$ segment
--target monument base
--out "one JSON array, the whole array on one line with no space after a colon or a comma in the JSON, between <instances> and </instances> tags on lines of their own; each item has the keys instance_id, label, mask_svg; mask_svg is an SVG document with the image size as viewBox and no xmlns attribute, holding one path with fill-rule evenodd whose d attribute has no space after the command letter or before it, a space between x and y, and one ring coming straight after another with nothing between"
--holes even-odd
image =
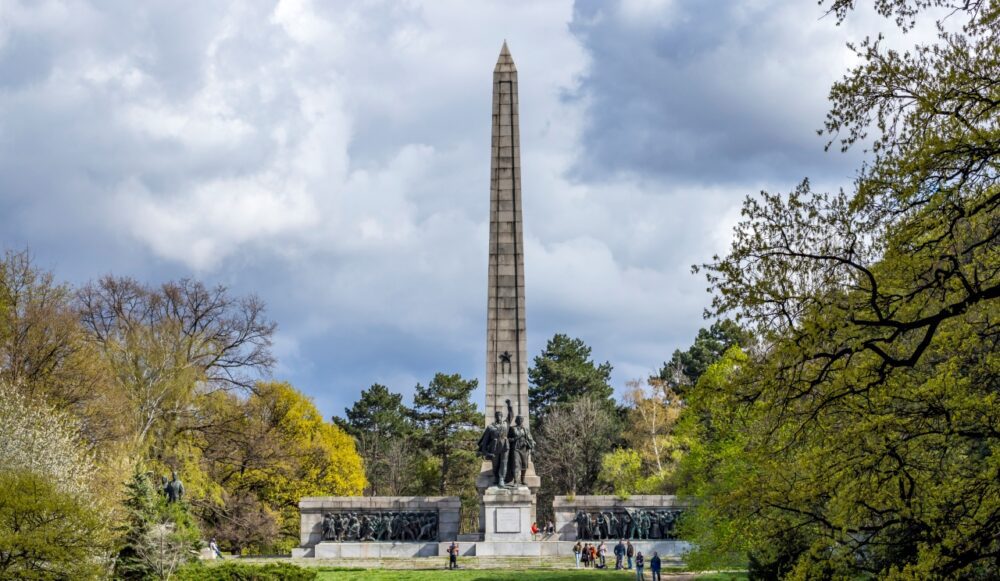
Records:
<instances>
[{"instance_id":1,"label":"monument base","mask_svg":"<svg viewBox=\"0 0 1000 581\"><path fill-rule=\"evenodd\" d=\"M312 554L302 556L309 556L319 559L411 558L437 556L439 552L439 542L401 542L397 543L383 542L362 542L358 543L344 542L321 542L312 547Z\"/></svg>"},{"instance_id":2,"label":"monument base","mask_svg":"<svg viewBox=\"0 0 1000 581\"><path fill-rule=\"evenodd\" d=\"M324 515L331 513L353 513L360 516L374 513L378 514L400 512L435 513L437 517L437 536L424 542L449 541L455 539L458 533L460 522L461 500L457 497L399 497L378 496L374 497L304 497L299 501L300 517L300 548L309 549L323 541L323 525ZM389 545L412 544L412 542L396 541L383 542ZM355 538L346 543L368 544Z\"/></svg>"},{"instance_id":3,"label":"monument base","mask_svg":"<svg viewBox=\"0 0 1000 581\"><path fill-rule=\"evenodd\" d=\"M480 524L483 529L483 540L487 542L508 541L532 541L531 527L534 511L534 496L529 488L524 486L513 488L499 488L494 486L488 488L483 492L481 503Z\"/></svg>"},{"instance_id":4,"label":"monument base","mask_svg":"<svg viewBox=\"0 0 1000 581\"><path fill-rule=\"evenodd\" d=\"M486 533L487 528L487 512L485 502L486 493L490 490L500 490L495 486L496 482L492 471L493 465L490 460L483 460L480 473L476 481L476 486L480 496L480 509L479 532L481 541ZM536 495L540 487L540 478L535 473L533 461L529 460L528 468L526 472L524 485L518 487L515 489L528 494L531 500L530 512L527 518L527 527L530 531L531 523L536 521Z\"/></svg>"},{"instance_id":5,"label":"monument base","mask_svg":"<svg viewBox=\"0 0 1000 581\"><path fill-rule=\"evenodd\" d=\"M355 560L362 563L366 561L378 563L383 559L408 559L419 557L447 556L451 542L427 543L346 543L322 542L312 547L292 549L292 558L314 558L334 560ZM546 559L563 558L572 563L575 541L557 541L551 536L538 535L538 539L533 541L458 541L460 557L488 558L495 557L529 557ZM690 550L690 543L678 540L639 540L631 542L637 551L641 551L648 560L655 550L667 565L682 566L684 554ZM606 562L610 568L614 563L613 549L618 540L606 541L607 553ZM601 541L589 541L596 545Z\"/></svg>"},{"instance_id":6,"label":"monument base","mask_svg":"<svg viewBox=\"0 0 1000 581\"><path fill-rule=\"evenodd\" d=\"M482 557L563 557L573 560L575 541L557 541L539 540L537 541L478 542L466 549L471 556ZM648 562L655 550L663 560L672 565L680 564L684 555L691 547L688 542L673 540L632 541L636 550L642 552ZM612 568L614 564L614 547L618 541L605 541L607 550L606 561ZM588 541L595 545L599 545L601 541ZM441 554L447 554L445 550Z\"/></svg>"}]
</instances>

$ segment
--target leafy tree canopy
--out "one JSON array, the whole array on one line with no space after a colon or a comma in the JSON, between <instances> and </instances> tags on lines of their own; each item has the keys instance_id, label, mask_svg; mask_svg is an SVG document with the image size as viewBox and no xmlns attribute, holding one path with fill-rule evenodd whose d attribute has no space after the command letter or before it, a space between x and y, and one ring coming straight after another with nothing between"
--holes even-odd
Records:
<instances>
[{"instance_id":1,"label":"leafy tree canopy","mask_svg":"<svg viewBox=\"0 0 1000 581\"><path fill-rule=\"evenodd\" d=\"M638 452L627 448L620 448L611 452L604 454L601 460L601 466L598 478L599 483L605 488L605 492L609 492L624 496L629 495L637 491L637 487L641 474L642 461Z\"/></svg>"},{"instance_id":2,"label":"leafy tree canopy","mask_svg":"<svg viewBox=\"0 0 1000 581\"><path fill-rule=\"evenodd\" d=\"M67 579L88 579L101 577L107 567L107 553L111 545L110 532L100 513L94 511L86 499L72 492L59 489L48 477L27 471L3 468L0 472L0 578L30 580Z\"/></svg>"},{"instance_id":3,"label":"leafy tree canopy","mask_svg":"<svg viewBox=\"0 0 1000 581\"><path fill-rule=\"evenodd\" d=\"M887 48L879 35L856 45L861 63L833 87L826 131L845 149L867 138L874 157L859 173L852 195L815 193L807 181L786 196L765 193L747 200L729 254L704 266L715 295L710 315L734 315L765 345L723 383L692 392L691 412L703 425L708 462L721 477L718 486L701 486L716 524L705 547L745 548L760 576L781 572L797 579L868 576L899 578L997 578L1000 522L1000 401L996 396L1000 380L1000 172L1000 92L1000 6L996 2L877 1L878 9L907 27L931 5L953 5L947 23L939 23L937 42L902 52ZM841 18L848 17L853 1L835 2L832 8ZM726 443L745 439L737 454Z\"/></svg>"},{"instance_id":4,"label":"leafy tree canopy","mask_svg":"<svg viewBox=\"0 0 1000 581\"><path fill-rule=\"evenodd\" d=\"M279 382L260 382L246 400L224 392L215 395L220 400L213 413L215 426L205 432L204 453L212 472L212 479L238 495L241 491L250 492L280 515L281 530L286 543L297 543L298 517L298 501L305 496L345 496L361 494L366 482L361 460L352 438L337 426L325 421L312 400L287 383Z\"/></svg>"}]
</instances>

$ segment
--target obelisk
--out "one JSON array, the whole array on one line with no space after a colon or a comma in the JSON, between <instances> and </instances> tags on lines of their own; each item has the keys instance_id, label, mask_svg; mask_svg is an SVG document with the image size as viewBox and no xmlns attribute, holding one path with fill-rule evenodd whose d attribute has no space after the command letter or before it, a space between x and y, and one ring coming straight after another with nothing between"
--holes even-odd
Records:
<instances>
[{"instance_id":1,"label":"obelisk","mask_svg":"<svg viewBox=\"0 0 1000 581\"><path fill-rule=\"evenodd\" d=\"M513 414L521 416L523 425L529 428L524 279L524 253L521 202L521 177L517 70L505 41L493 72L493 83L488 286L485 425L493 424L495 411L507 416L506 400L510 400ZM492 461L484 460L477 484L482 499L481 528L486 540L510 540L531 538L527 528L535 514L535 493L541 483L530 461L523 480L526 487L496 488Z\"/></svg>"},{"instance_id":2,"label":"obelisk","mask_svg":"<svg viewBox=\"0 0 1000 581\"><path fill-rule=\"evenodd\" d=\"M517 72L505 41L493 73L493 99L490 194L490 236L489 247L486 382L487 400L486 419L490 423L496 410L504 410L506 399L511 399L514 413L524 416L527 425L528 407L524 280L524 267L518 110Z\"/></svg>"}]
</instances>

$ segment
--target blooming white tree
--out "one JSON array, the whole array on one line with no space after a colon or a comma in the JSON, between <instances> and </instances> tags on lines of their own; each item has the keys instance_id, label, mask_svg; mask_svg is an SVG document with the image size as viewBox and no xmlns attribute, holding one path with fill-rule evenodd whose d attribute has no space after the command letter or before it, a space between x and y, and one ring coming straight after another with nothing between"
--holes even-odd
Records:
<instances>
[{"instance_id":1,"label":"blooming white tree","mask_svg":"<svg viewBox=\"0 0 1000 581\"><path fill-rule=\"evenodd\" d=\"M79 482L88 482L93 476L95 468L92 456L79 440L76 421L68 415L37 401L31 400L11 385L0 382L0 466L6 470L25 471L42 476L55 485L57 489L66 492L72 491Z\"/></svg>"}]
</instances>

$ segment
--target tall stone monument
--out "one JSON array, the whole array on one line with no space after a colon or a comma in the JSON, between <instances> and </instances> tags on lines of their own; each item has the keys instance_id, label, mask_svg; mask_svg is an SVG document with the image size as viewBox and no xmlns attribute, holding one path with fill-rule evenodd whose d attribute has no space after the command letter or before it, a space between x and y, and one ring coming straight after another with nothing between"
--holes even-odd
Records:
<instances>
[{"instance_id":1,"label":"tall stone monument","mask_svg":"<svg viewBox=\"0 0 1000 581\"><path fill-rule=\"evenodd\" d=\"M526 448L531 438L520 437L526 432L530 434L526 343L524 263L521 199L521 176L517 71L505 41L493 73L493 85L487 328L485 432L479 448L485 459L476 484L481 497L480 529L486 541L519 540L528 539L535 512L535 497L540 481Z\"/></svg>"}]
</instances>

